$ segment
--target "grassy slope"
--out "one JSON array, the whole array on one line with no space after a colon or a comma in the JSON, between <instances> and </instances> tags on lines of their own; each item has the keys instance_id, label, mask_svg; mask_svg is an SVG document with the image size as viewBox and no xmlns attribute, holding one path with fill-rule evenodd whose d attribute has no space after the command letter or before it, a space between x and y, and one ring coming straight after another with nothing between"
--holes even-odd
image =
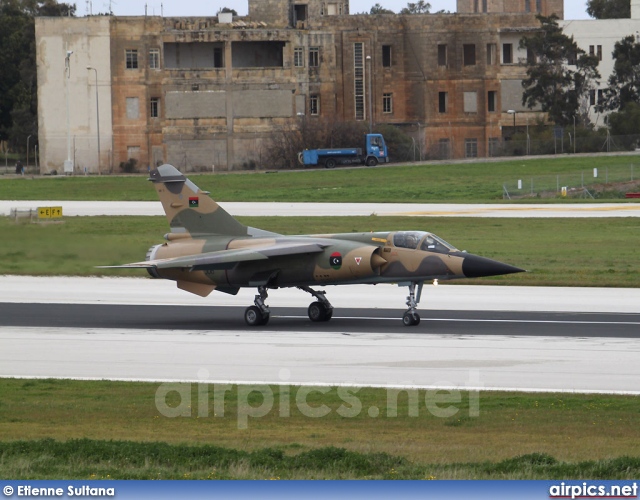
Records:
<instances>
[{"instance_id":1,"label":"grassy slope","mask_svg":"<svg viewBox=\"0 0 640 500\"><path fill-rule=\"evenodd\" d=\"M192 386L192 417L166 418L156 410L155 397L159 384L143 383L0 379L0 476L18 478L128 478L260 478L365 477L388 478L556 478L579 477L634 478L640 471L640 460L615 457L640 455L639 415L637 397L584 395L480 393L479 416L469 416L469 396L463 392L458 413L448 418L435 417L425 408L425 391L419 391L419 414L415 418L408 415L406 394L400 394L397 417L386 416L387 392L382 389L361 389L356 393L364 409L354 418L339 417L336 410L345 403L333 388L327 393L312 392L306 401L312 406L327 405L332 411L327 417L313 418L300 414L295 404L297 387L287 395L283 389L274 386L274 408L263 418L249 418L248 429L238 429L238 408L237 389L226 394L224 417L214 417L214 391L209 389L209 416L196 416L199 403L196 385ZM291 401L289 417L280 416L280 398ZM262 403L261 396L253 392L247 401L256 408ZM367 409L373 406L383 409L377 418L369 417ZM39 440L52 437L63 443ZM66 442L77 438L89 441Z\"/></svg>"},{"instance_id":2,"label":"grassy slope","mask_svg":"<svg viewBox=\"0 0 640 500\"><path fill-rule=\"evenodd\" d=\"M250 217L241 219L244 223L265 229L288 234L412 229L433 231L459 248L525 268L530 273L467 281L473 283L525 285L597 286L638 287L637 241L640 235L640 223L634 218L590 219L485 219L384 217L371 217L307 218ZM143 271L94 269L98 265L111 265L142 260L149 246L162 242L161 236L168 230L164 217L75 217L65 219L64 224L16 224L6 219L0 219L0 274L69 275L112 275L147 276Z\"/></svg>"},{"instance_id":3,"label":"grassy slope","mask_svg":"<svg viewBox=\"0 0 640 500\"><path fill-rule=\"evenodd\" d=\"M629 165L640 163L640 156L608 157L587 157L578 156L553 159L518 160L499 162L382 167L373 169L345 169L310 171L281 171L274 173L207 175L189 175L201 188L210 190L218 201L361 202L448 202L457 203L494 202L502 201L502 187L505 182L513 183L518 179L524 179L525 188L531 176L580 172L585 170L587 177L593 168L628 169ZM157 200L156 195L144 176L94 176L90 177L73 177L0 179L0 199L53 200Z\"/></svg>"}]
</instances>

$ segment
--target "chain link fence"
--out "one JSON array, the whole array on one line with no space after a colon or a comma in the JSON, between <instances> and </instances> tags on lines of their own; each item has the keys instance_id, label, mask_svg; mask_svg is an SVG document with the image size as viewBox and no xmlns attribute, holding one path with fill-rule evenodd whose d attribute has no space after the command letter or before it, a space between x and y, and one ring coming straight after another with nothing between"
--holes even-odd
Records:
<instances>
[{"instance_id":1,"label":"chain link fence","mask_svg":"<svg viewBox=\"0 0 640 500\"><path fill-rule=\"evenodd\" d=\"M542 175L510 180L503 184L503 199L531 198L577 197L592 198L604 197L611 198L624 198L627 193L640 190L640 165L632 163L612 165L569 173L554 175Z\"/></svg>"}]
</instances>

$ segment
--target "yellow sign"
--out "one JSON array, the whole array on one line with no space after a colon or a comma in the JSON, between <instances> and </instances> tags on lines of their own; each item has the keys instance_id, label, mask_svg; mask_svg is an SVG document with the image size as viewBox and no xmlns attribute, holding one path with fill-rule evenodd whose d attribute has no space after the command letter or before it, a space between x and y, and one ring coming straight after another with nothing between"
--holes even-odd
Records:
<instances>
[{"instance_id":1,"label":"yellow sign","mask_svg":"<svg viewBox=\"0 0 640 500\"><path fill-rule=\"evenodd\" d=\"M38 218L62 218L62 207L38 207Z\"/></svg>"}]
</instances>

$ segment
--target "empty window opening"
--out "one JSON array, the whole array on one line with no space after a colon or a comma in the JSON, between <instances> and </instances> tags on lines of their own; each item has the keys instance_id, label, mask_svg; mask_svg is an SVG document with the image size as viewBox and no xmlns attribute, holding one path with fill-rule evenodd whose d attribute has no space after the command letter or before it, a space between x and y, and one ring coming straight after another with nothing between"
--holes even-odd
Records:
<instances>
[{"instance_id":1,"label":"empty window opening","mask_svg":"<svg viewBox=\"0 0 640 500\"><path fill-rule=\"evenodd\" d=\"M476 48L475 44L463 44L463 62L464 66L471 66L476 64Z\"/></svg>"},{"instance_id":2,"label":"empty window opening","mask_svg":"<svg viewBox=\"0 0 640 500\"><path fill-rule=\"evenodd\" d=\"M271 67L283 67L283 57L285 42L273 41L265 41L261 42L232 42L232 68Z\"/></svg>"},{"instance_id":3,"label":"empty window opening","mask_svg":"<svg viewBox=\"0 0 640 500\"><path fill-rule=\"evenodd\" d=\"M224 68L224 44L217 42L201 42L199 43L164 43L164 50L165 68L170 69L189 69L212 68Z\"/></svg>"},{"instance_id":4,"label":"empty window opening","mask_svg":"<svg viewBox=\"0 0 640 500\"><path fill-rule=\"evenodd\" d=\"M489 113L490 112L495 112L496 110L497 96L497 91L488 91L487 108Z\"/></svg>"},{"instance_id":5,"label":"empty window opening","mask_svg":"<svg viewBox=\"0 0 640 500\"><path fill-rule=\"evenodd\" d=\"M510 43L506 43L504 44L503 45L503 64L512 64L513 62L513 45Z\"/></svg>"},{"instance_id":6,"label":"empty window opening","mask_svg":"<svg viewBox=\"0 0 640 500\"><path fill-rule=\"evenodd\" d=\"M438 66L442 66L446 67L447 65L447 45L445 44L439 44L438 47Z\"/></svg>"},{"instance_id":7,"label":"empty window opening","mask_svg":"<svg viewBox=\"0 0 640 500\"><path fill-rule=\"evenodd\" d=\"M391 45L383 45L382 48L382 63L383 67L391 67L392 63L392 59L391 58L392 54L391 49Z\"/></svg>"},{"instance_id":8,"label":"empty window opening","mask_svg":"<svg viewBox=\"0 0 640 500\"><path fill-rule=\"evenodd\" d=\"M448 104L448 93L446 92L439 92L439 113L445 113L447 112Z\"/></svg>"}]
</instances>

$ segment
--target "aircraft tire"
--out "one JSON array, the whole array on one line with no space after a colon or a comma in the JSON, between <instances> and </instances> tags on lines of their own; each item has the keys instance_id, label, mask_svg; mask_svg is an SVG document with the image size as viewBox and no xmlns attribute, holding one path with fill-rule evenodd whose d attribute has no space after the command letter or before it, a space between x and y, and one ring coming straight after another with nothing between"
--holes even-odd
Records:
<instances>
[{"instance_id":1,"label":"aircraft tire","mask_svg":"<svg viewBox=\"0 0 640 500\"><path fill-rule=\"evenodd\" d=\"M405 312L402 319L404 326L415 326L419 324L420 322L420 317L417 313L413 313L409 311L408 311L406 312Z\"/></svg>"},{"instance_id":2,"label":"aircraft tire","mask_svg":"<svg viewBox=\"0 0 640 500\"><path fill-rule=\"evenodd\" d=\"M309 305L308 312L309 319L313 322L319 322L328 321L332 315L332 311L329 311L322 302L317 301Z\"/></svg>"},{"instance_id":3,"label":"aircraft tire","mask_svg":"<svg viewBox=\"0 0 640 500\"><path fill-rule=\"evenodd\" d=\"M249 306L245 311L245 322L250 326L258 326L265 325L268 323L270 316L267 314L263 314L260 309L256 306Z\"/></svg>"}]
</instances>

